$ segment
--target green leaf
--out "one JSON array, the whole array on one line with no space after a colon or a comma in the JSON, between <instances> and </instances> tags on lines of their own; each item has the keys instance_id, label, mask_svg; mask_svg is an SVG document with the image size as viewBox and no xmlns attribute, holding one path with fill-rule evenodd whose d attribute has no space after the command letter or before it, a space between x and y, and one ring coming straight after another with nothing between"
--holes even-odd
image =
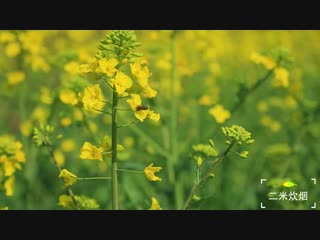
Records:
<instances>
[{"instance_id":1,"label":"green leaf","mask_svg":"<svg viewBox=\"0 0 320 240\"><path fill-rule=\"evenodd\" d=\"M200 153L202 153L208 157L214 157L218 156L218 152L210 145L208 144L204 145L206 144L197 144L199 145L194 145L193 148L194 151Z\"/></svg>"},{"instance_id":2,"label":"green leaf","mask_svg":"<svg viewBox=\"0 0 320 240\"><path fill-rule=\"evenodd\" d=\"M294 186L296 186L298 185L294 183L289 181L285 181L287 182L283 182L281 185L285 187L290 188Z\"/></svg>"}]
</instances>

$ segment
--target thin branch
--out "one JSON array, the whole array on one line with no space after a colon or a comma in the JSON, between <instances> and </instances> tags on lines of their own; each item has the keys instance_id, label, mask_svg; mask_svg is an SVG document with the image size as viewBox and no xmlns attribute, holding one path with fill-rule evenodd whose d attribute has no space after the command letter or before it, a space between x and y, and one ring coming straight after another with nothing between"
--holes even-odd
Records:
<instances>
[{"instance_id":1,"label":"thin branch","mask_svg":"<svg viewBox=\"0 0 320 240\"><path fill-rule=\"evenodd\" d=\"M81 180L111 180L111 177L89 177L79 178L79 177L76 179Z\"/></svg>"},{"instance_id":2,"label":"thin branch","mask_svg":"<svg viewBox=\"0 0 320 240\"><path fill-rule=\"evenodd\" d=\"M117 110L124 111L132 111L132 109L128 109L120 108L116 108Z\"/></svg>"},{"instance_id":3,"label":"thin branch","mask_svg":"<svg viewBox=\"0 0 320 240\"><path fill-rule=\"evenodd\" d=\"M145 173L143 171L139 171L124 169L119 169L118 167L117 171L125 172L134 173L140 173L138 174Z\"/></svg>"},{"instance_id":4,"label":"thin branch","mask_svg":"<svg viewBox=\"0 0 320 240\"><path fill-rule=\"evenodd\" d=\"M93 110L103 113L110 115L112 115L112 113L101 110L94 108L93 109Z\"/></svg>"},{"instance_id":5,"label":"thin branch","mask_svg":"<svg viewBox=\"0 0 320 240\"><path fill-rule=\"evenodd\" d=\"M255 83L252 87L248 89L245 95L235 104L234 105L231 109L231 114L234 114L244 103L249 96L258 88L271 76L274 71L275 67L267 72L265 76L264 76Z\"/></svg>"},{"instance_id":6,"label":"thin branch","mask_svg":"<svg viewBox=\"0 0 320 240\"><path fill-rule=\"evenodd\" d=\"M59 172L59 174L62 170L57 161L54 155L54 152L52 147L50 143L45 139L43 139L43 141L49 152L51 157L53 160L57 168L57 169ZM80 209L78 204L75 198L75 196L71 188L72 187L66 187L67 190L69 195L72 199L72 200L79 211L79 209Z\"/></svg>"},{"instance_id":7,"label":"thin branch","mask_svg":"<svg viewBox=\"0 0 320 240\"><path fill-rule=\"evenodd\" d=\"M121 96L117 98L119 99L129 98L131 96L128 95L126 96Z\"/></svg>"},{"instance_id":8,"label":"thin branch","mask_svg":"<svg viewBox=\"0 0 320 240\"><path fill-rule=\"evenodd\" d=\"M230 151L233 146L234 146L235 142L234 140L223 153L223 154L219 156L217 160L210 166L207 172L203 178L197 183L194 185L186 201L185 202L183 209L184 210L188 209L189 206L193 198L193 197L200 188L210 177L212 173L212 172L217 165L219 163L225 158Z\"/></svg>"},{"instance_id":9,"label":"thin branch","mask_svg":"<svg viewBox=\"0 0 320 240\"><path fill-rule=\"evenodd\" d=\"M129 122L129 123L117 126L119 128L127 126L132 125L136 123L139 123L139 121L131 121L133 122Z\"/></svg>"}]
</instances>

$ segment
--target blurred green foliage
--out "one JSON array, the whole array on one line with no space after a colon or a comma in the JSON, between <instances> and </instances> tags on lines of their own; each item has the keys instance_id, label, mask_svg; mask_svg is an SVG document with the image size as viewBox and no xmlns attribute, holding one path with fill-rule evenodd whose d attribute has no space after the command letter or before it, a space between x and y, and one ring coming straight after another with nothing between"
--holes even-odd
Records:
<instances>
[{"instance_id":1,"label":"blurred green foliage","mask_svg":"<svg viewBox=\"0 0 320 240\"><path fill-rule=\"evenodd\" d=\"M146 122L119 129L119 144L124 145L124 151L119 152L119 168L141 171L151 162L164 169L157 175L162 178L162 182L150 182L141 174L119 172L119 200L121 209L149 209L152 196L158 200L162 209L180 209L195 181L197 165L192 156L192 151L219 152L223 152L227 145L221 127L236 124L250 131L255 142L250 147L248 157L244 159L231 154L215 169L214 176L197 194L196 200L191 205L191 209L238 209L245 210L260 209L261 201L270 209L309 209L320 197L320 190L310 179L319 177L320 97L319 65L320 59L320 31L247 31L215 31L193 30L177 31L175 37L176 63L172 66L171 31L143 30L135 32L141 45L137 50L145 55L152 76L150 81L158 93L157 98L144 103L162 114L159 123ZM87 113L82 109L64 103L60 96L63 89L68 88L79 91L94 81L77 76L78 66L96 55L100 41L109 31L34 30L8 31L0 30L0 94L1 108L0 135L12 135L23 144L26 160L21 170L15 172L14 196L8 196L0 188L0 208L7 206L11 209L63 209L58 204L59 196L65 194L65 189L48 151L44 148L37 148L32 141L32 129L43 123L48 123L55 128L56 137L51 141L57 158L63 167L80 177L95 176L110 176L110 158L105 158L104 162L80 160L80 149L85 141L102 142L105 135L111 135L110 120L107 116ZM226 110L231 110L251 87L268 73L267 63L257 64L252 58L253 52L268 58L263 61L286 59L279 64L288 72L288 85L277 86L275 72L246 98L245 102L222 123L218 123L209 110L219 104ZM111 209L111 181L79 181L72 187L75 194L88 196L96 200L101 209ZM282 191L308 191L308 201L268 201L268 193ZM171 159L173 137L177 140L178 160L174 163L175 179L168 177L168 166ZM178 127L174 133L170 127L173 98L177 104L176 121ZM134 118L131 112L125 112L117 119L123 124ZM292 181L298 185L289 189L280 185L285 181ZM175 72L174 97L171 93L172 67ZM209 139L214 139L214 149L207 145ZM259 183L261 178L268 179L266 184ZM107 100L112 97L105 91ZM123 107L128 107L124 102Z\"/></svg>"}]
</instances>

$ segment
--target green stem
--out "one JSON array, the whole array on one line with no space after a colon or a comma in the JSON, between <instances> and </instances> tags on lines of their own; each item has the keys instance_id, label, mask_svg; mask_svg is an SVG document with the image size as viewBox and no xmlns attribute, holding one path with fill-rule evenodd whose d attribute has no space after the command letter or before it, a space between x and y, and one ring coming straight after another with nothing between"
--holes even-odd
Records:
<instances>
[{"instance_id":1,"label":"green stem","mask_svg":"<svg viewBox=\"0 0 320 240\"><path fill-rule=\"evenodd\" d=\"M112 90L113 88L110 84L108 80L103 76L97 73L97 75L101 77L101 79L103 79Z\"/></svg>"},{"instance_id":2,"label":"green stem","mask_svg":"<svg viewBox=\"0 0 320 240\"><path fill-rule=\"evenodd\" d=\"M113 115L113 113L108 112L101 110L93 108L93 110L103 113L110 115ZM113 105L114 105L114 104L113 103Z\"/></svg>"},{"instance_id":3,"label":"green stem","mask_svg":"<svg viewBox=\"0 0 320 240\"><path fill-rule=\"evenodd\" d=\"M118 199L118 187L117 166L117 128L116 115L117 111L118 97L117 93L114 88L113 92L112 109L112 171L111 175L112 181L112 209L115 210L119 210Z\"/></svg>"},{"instance_id":4,"label":"green stem","mask_svg":"<svg viewBox=\"0 0 320 240\"><path fill-rule=\"evenodd\" d=\"M172 157L170 161L169 159L169 167L169 181L174 184L175 179L175 175L174 166L176 162L177 156L176 146L177 142L176 133L177 108L177 102L175 94L176 93L175 88L175 69L176 65L175 46L175 37L176 33L174 30L171 35L170 49L171 55L171 87L170 85L171 93L170 91L171 99L171 112L170 116L171 116L170 122L171 138L171 151Z\"/></svg>"},{"instance_id":5,"label":"green stem","mask_svg":"<svg viewBox=\"0 0 320 240\"><path fill-rule=\"evenodd\" d=\"M247 90L246 94L241 97L233 106L230 111L231 115L231 116L240 109L241 106L243 105L250 95L251 95L265 82L272 76L272 74L276 68L280 64L281 60L281 58L279 58L275 67L268 71L266 73L263 77L257 80L254 85L253 85ZM207 132L211 134L210 135L206 137L209 138L212 134L212 132ZM233 118L228 118L225 123L228 121L229 121ZM213 132L217 131L216 130L215 128Z\"/></svg>"},{"instance_id":6,"label":"green stem","mask_svg":"<svg viewBox=\"0 0 320 240\"><path fill-rule=\"evenodd\" d=\"M209 179L212 173L212 172L217 165L219 163L226 157L235 143L235 141L233 141L223 153L223 154L219 156L217 160L210 166L207 172L203 178L197 183L194 185L187 199L184 204L183 210L189 209L188 208L189 206L193 198L193 197L204 183Z\"/></svg>"},{"instance_id":7,"label":"green stem","mask_svg":"<svg viewBox=\"0 0 320 240\"><path fill-rule=\"evenodd\" d=\"M127 96L122 96L118 97L118 99L122 99L129 98L131 96L129 95Z\"/></svg>"},{"instance_id":8,"label":"green stem","mask_svg":"<svg viewBox=\"0 0 320 240\"><path fill-rule=\"evenodd\" d=\"M265 76L258 80L253 86L248 89L246 94L231 108L231 114L234 114L240 107L241 106L245 103L246 99L257 89L271 76L274 71L275 67L267 72Z\"/></svg>"},{"instance_id":9,"label":"green stem","mask_svg":"<svg viewBox=\"0 0 320 240\"><path fill-rule=\"evenodd\" d=\"M110 81L108 81L105 79L104 79L108 86L112 89L113 89L113 88L109 82Z\"/></svg>"},{"instance_id":10,"label":"green stem","mask_svg":"<svg viewBox=\"0 0 320 240\"><path fill-rule=\"evenodd\" d=\"M231 110L231 114L235 113L245 101L249 96L265 82L270 78L274 71L280 64L283 58L279 57L275 66L266 73L261 79L257 80L255 84L249 88L244 96L233 106Z\"/></svg>"},{"instance_id":11,"label":"green stem","mask_svg":"<svg viewBox=\"0 0 320 240\"><path fill-rule=\"evenodd\" d=\"M108 104L112 104L112 102L104 100L98 99L102 102Z\"/></svg>"},{"instance_id":12,"label":"green stem","mask_svg":"<svg viewBox=\"0 0 320 240\"><path fill-rule=\"evenodd\" d=\"M59 173L62 171L62 170L56 159L54 155L54 153L53 149L51 145L48 141L44 140L44 144L47 148L50 154L50 155L54 162L56 166ZM78 210L80 209L77 201L76 200L75 196L70 186L68 188L67 186L67 191L69 195L74 203Z\"/></svg>"},{"instance_id":13,"label":"green stem","mask_svg":"<svg viewBox=\"0 0 320 240\"><path fill-rule=\"evenodd\" d=\"M119 128L131 125L139 122L140 121L133 121L126 124L120 125L117 127Z\"/></svg>"},{"instance_id":14,"label":"green stem","mask_svg":"<svg viewBox=\"0 0 320 240\"><path fill-rule=\"evenodd\" d=\"M117 171L125 172L132 173L140 173L138 174L145 173L143 171L139 171L124 169L119 169L118 167Z\"/></svg>"},{"instance_id":15,"label":"green stem","mask_svg":"<svg viewBox=\"0 0 320 240\"><path fill-rule=\"evenodd\" d=\"M121 108L117 108L117 110L124 111L132 111L132 109L127 109L129 108L125 109Z\"/></svg>"},{"instance_id":16,"label":"green stem","mask_svg":"<svg viewBox=\"0 0 320 240\"><path fill-rule=\"evenodd\" d=\"M175 166L177 162L178 158L177 139L177 108L176 85L176 51L175 47L176 39L176 31L172 31L170 38L171 38L170 44L171 60L171 71L170 75L171 81L170 91L171 99L170 127L171 151L171 156L168 160L168 171L169 179L170 183L174 186L174 192L175 206L178 210L182 204L180 196L178 196L178 192L177 186L175 183L176 179L175 172Z\"/></svg>"},{"instance_id":17,"label":"green stem","mask_svg":"<svg viewBox=\"0 0 320 240\"><path fill-rule=\"evenodd\" d=\"M111 180L111 177L87 177L81 178L79 177L76 179L81 180Z\"/></svg>"},{"instance_id":18,"label":"green stem","mask_svg":"<svg viewBox=\"0 0 320 240\"><path fill-rule=\"evenodd\" d=\"M112 153L112 151L109 151L105 152L100 153L102 154L108 154Z\"/></svg>"},{"instance_id":19,"label":"green stem","mask_svg":"<svg viewBox=\"0 0 320 240\"><path fill-rule=\"evenodd\" d=\"M196 183L198 184L200 181L200 167L197 166L196 175Z\"/></svg>"}]
</instances>

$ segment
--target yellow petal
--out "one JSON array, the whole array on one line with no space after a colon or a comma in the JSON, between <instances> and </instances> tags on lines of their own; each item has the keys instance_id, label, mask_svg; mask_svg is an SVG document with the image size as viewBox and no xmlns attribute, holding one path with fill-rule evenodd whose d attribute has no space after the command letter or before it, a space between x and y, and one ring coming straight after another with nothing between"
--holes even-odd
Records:
<instances>
[{"instance_id":1,"label":"yellow petal","mask_svg":"<svg viewBox=\"0 0 320 240\"><path fill-rule=\"evenodd\" d=\"M161 181L161 178L157 176L155 176L155 173L160 171L161 169L162 171L162 167L153 167L153 163L151 163L151 164L147 166L144 170L145 176L151 181Z\"/></svg>"},{"instance_id":2,"label":"yellow petal","mask_svg":"<svg viewBox=\"0 0 320 240\"><path fill-rule=\"evenodd\" d=\"M98 148L91 144L92 143L86 142L85 142L81 150L80 158L85 159L98 160L103 161L102 156L103 148L101 147Z\"/></svg>"},{"instance_id":3,"label":"yellow petal","mask_svg":"<svg viewBox=\"0 0 320 240\"><path fill-rule=\"evenodd\" d=\"M149 209L150 210L162 210L162 208L161 208L159 203L158 202L156 198L152 197L152 201L151 206Z\"/></svg>"},{"instance_id":4,"label":"yellow petal","mask_svg":"<svg viewBox=\"0 0 320 240\"><path fill-rule=\"evenodd\" d=\"M15 178L16 177L12 176L10 177L5 181L4 186L6 193L7 196L12 196L14 192L14 188Z\"/></svg>"}]
</instances>

